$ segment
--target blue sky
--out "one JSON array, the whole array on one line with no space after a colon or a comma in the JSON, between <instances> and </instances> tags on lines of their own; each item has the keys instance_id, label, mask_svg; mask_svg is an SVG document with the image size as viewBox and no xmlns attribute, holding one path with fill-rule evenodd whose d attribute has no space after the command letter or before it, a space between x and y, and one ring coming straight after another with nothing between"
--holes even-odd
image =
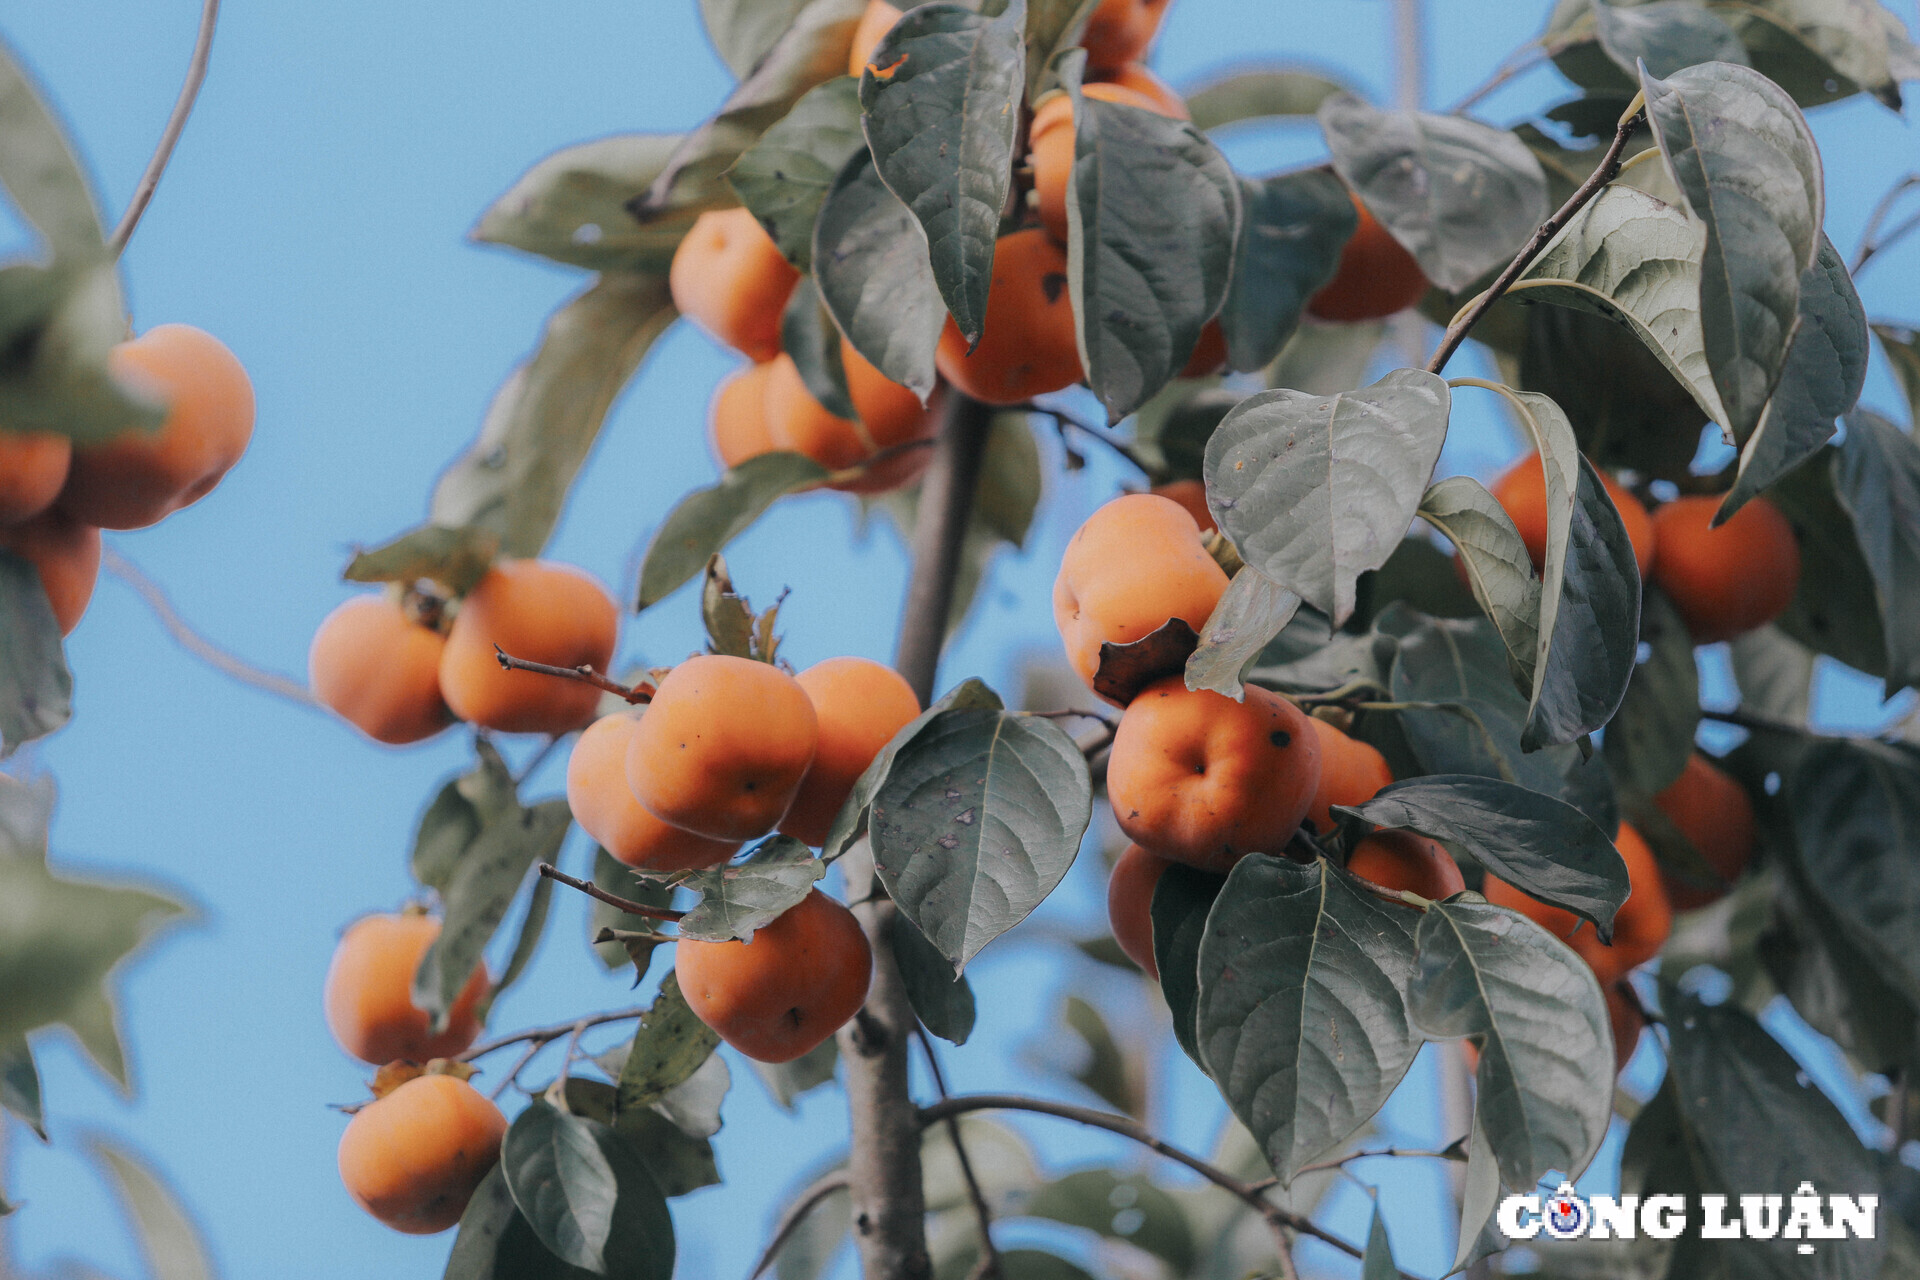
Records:
<instances>
[{"instance_id":1,"label":"blue sky","mask_svg":"<svg viewBox=\"0 0 1920 1280\"><path fill-rule=\"evenodd\" d=\"M250 368L260 405L253 450L215 495L155 530L113 538L204 632L266 667L298 674L314 625L346 593L337 576L348 550L415 524L432 477L472 434L495 387L582 276L462 241L478 213L534 159L561 145L622 130L679 130L709 112L728 84L698 29L694 0L475 0L457 7L347 1L321 6L234 1L223 19L203 100L125 262L136 327L183 320L219 334ZM196 1211L227 1276L437 1276L450 1238L406 1239L373 1223L339 1189L333 1153L344 1120L325 1105L362 1096L363 1069L336 1051L319 1017L319 984L340 925L406 896L405 852L418 808L469 750L455 735L404 753L374 748L325 718L227 681L179 652L127 588L106 578L69 648L78 683L76 722L35 754L63 789L53 840L63 868L148 878L190 895L203 912L130 971L122 989L140 1099L129 1106L56 1034L38 1042L55 1142L43 1149L15 1126L8 1136L13 1251L29 1267L71 1254L123 1276L139 1271L112 1205L77 1153L84 1126L110 1127L153 1156ZM112 216L130 193L179 85L198 5L66 0L12 7L1 23L76 132ZM620 587L634 548L681 492L712 477L703 439L704 404L732 358L685 325L661 342L614 413L551 551ZM838 498L786 502L729 553L737 581L759 600L792 586L782 617L793 661L890 653L906 562L888 529L863 530ZM717 1149L728 1185L676 1202L684 1277L743 1276L783 1193L837 1143L845 1119L837 1096L815 1095L789 1120L741 1068ZM1325 63L1385 100L1390 59L1388 0L1276 6L1273 0L1181 0L1172 10L1155 64L1176 86L1220 65L1270 52ZM1045 601L1065 536L1128 476L1105 460L1068 477L1050 441L1047 508L1024 553L1003 556L941 679L981 674L1008 692L1021 655L1058 652ZM975 1042L946 1058L958 1088L1033 1087L1020 1047L1045 1031L1067 988L1092 990L1121 1021L1157 1028L1151 1000L1011 939L988 951L974 973L985 1017ZM1814 113L1827 164L1830 234L1849 250L1874 198L1915 160L1913 135L1888 111L1862 100ZM587 958L581 901L562 896L541 961L493 1014L496 1029L541 1023L625 1002L625 983ZM1543 23L1546 5L1430 0L1429 106L1451 103ZM1222 1112L1215 1094L1174 1050L1158 1058L1166 1132L1189 1147L1209 1147ZM1431 1273L1451 1229L1430 1212L1431 1176L1417 1171L1387 1186L1403 1266ZM1515 446L1484 398L1464 400L1442 469L1491 475ZM683 594L626 625L623 654L669 662L697 644L692 604ZM1057 927L1089 932L1104 921L1096 859L1087 858L1041 915ZM1910 318L1916 257L1889 253L1860 282L1870 314ZM1234 142L1234 159L1254 171L1315 158L1318 134L1299 126ZM1442 1142L1432 1093L1418 1076L1389 1114L1405 1142ZM1026 1126L1051 1164L1134 1154L1073 1130ZM1541 70L1482 104L1500 122L1564 94L1557 76ZM1872 695L1856 683L1834 688L1824 707L1838 721L1872 716ZM1887 372L1876 365L1867 402L1898 406ZM533 795L561 788L557 764L537 776ZM20 242L18 226L0 221L0 250Z\"/></svg>"}]
</instances>

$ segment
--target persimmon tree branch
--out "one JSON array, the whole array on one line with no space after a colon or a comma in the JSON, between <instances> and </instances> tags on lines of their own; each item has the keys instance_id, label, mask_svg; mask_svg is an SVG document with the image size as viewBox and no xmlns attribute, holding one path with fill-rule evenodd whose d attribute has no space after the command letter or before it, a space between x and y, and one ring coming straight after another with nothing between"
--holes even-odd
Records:
<instances>
[{"instance_id":1,"label":"persimmon tree branch","mask_svg":"<svg viewBox=\"0 0 1920 1280\"><path fill-rule=\"evenodd\" d=\"M950 1116L945 1121L947 1132L975 1214L982 1256L980 1265L972 1273L976 1280L982 1280L986 1277L999 1277L1002 1273L1000 1258L991 1233L992 1213L978 1180L963 1140L957 1116ZM915 1028L937 1091L943 1101L951 1097L932 1042L924 1027Z\"/></svg>"},{"instance_id":2,"label":"persimmon tree branch","mask_svg":"<svg viewBox=\"0 0 1920 1280\"><path fill-rule=\"evenodd\" d=\"M824 1176L803 1191L783 1214L759 1260L748 1276L748 1280L756 1280L772 1266L782 1248L815 1208L832 1195L849 1188L850 1180L845 1170L838 1170Z\"/></svg>"},{"instance_id":3,"label":"persimmon tree branch","mask_svg":"<svg viewBox=\"0 0 1920 1280\"><path fill-rule=\"evenodd\" d=\"M116 257L121 253L148 206L186 124L206 75L221 0L204 0L196 41L190 58L187 76L152 157L137 186L126 210L106 243L110 253Z\"/></svg>"},{"instance_id":4,"label":"persimmon tree branch","mask_svg":"<svg viewBox=\"0 0 1920 1280\"><path fill-rule=\"evenodd\" d=\"M1554 214L1540 225L1515 257L1488 289L1477 298L1450 323L1438 348L1425 366L1428 372L1439 374L1475 326L1540 254L1550 240L1619 173L1626 145L1633 132L1646 119L1644 107L1621 118L1611 143L1596 169Z\"/></svg>"},{"instance_id":5,"label":"persimmon tree branch","mask_svg":"<svg viewBox=\"0 0 1920 1280\"><path fill-rule=\"evenodd\" d=\"M564 667L530 661L509 655L496 644L495 649L496 657L502 669L509 671L522 671L580 682L622 698L631 705L649 703L655 691L650 683L645 682L632 686L624 685L597 671L589 664L582 664L576 667Z\"/></svg>"},{"instance_id":6,"label":"persimmon tree branch","mask_svg":"<svg viewBox=\"0 0 1920 1280\"><path fill-rule=\"evenodd\" d=\"M637 1019L649 1011L646 1005L594 1014L584 1019L578 1018L547 1026L532 1028L486 1041L467 1050L458 1056L458 1061L469 1062L515 1044L531 1043L539 1047L570 1035L576 1026L592 1027L622 1021Z\"/></svg>"},{"instance_id":7,"label":"persimmon tree branch","mask_svg":"<svg viewBox=\"0 0 1920 1280\"><path fill-rule=\"evenodd\" d=\"M1873 209L1862 232L1860 244L1854 258L1848 268L1850 275L1857 275L1874 255L1895 243L1920 225L1920 214L1911 215L1883 237L1880 233L1880 228L1901 196L1920 184L1920 174L1908 173L1887 191Z\"/></svg>"},{"instance_id":8,"label":"persimmon tree branch","mask_svg":"<svg viewBox=\"0 0 1920 1280\"><path fill-rule=\"evenodd\" d=\"M683 918L685 912L652 906L615 895L589 882L581 880L560 871L550 863L543 862L536 865L540 877L554 880L629 914L663 921L676 922Z\"/></svg>"}]
</instances>

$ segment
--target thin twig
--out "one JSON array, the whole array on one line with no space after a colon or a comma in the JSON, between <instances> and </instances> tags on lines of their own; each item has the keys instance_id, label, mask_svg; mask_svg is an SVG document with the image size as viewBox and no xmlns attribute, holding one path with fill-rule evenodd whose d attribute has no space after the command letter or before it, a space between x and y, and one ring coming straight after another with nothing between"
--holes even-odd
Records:
<instances>
[{"instance_id":1,"label":"thin twig","mask_svg":"<svg viewBox=\"0 0 1920 1280\"><path fill-rule=\"evenodd\" d=\"M860 479L876 469L900 456L920 450L934 447L937 442L935 437L929 436L882 448L858 464L837 470L806 488L813 489L830 487Z\"/></svg>"},{"instance_id":2,"label":"thin twig","mask_svg":"<svg viewBox=\"0 0 1920 1280\"><path fill-rule=\"evenodd\" d=\"M239 682L305 707L324 710L323 706L303 685L287 677L256 667L205 638L182 617L161 587L113 547L109 545L102 547L102 567L135 591L178 645L192 656Z\"/></svg>"},{"instance_id":3,"label":"thin twig","mask_svg":"<svg viewBox=\"0 0 1920 1280\"><path fill-rule=\"evenodd\" d=\"M1561 46L1551 46L1537 43L1516 51L1503 61L1490 78L1447 109L1447 114L1458 115L1463 114L1506 83L1560 51Z\"/></svg>"},{"instance_id":4,"label":"thin twig","mask_svg":"<svg viewBox=\"0 0 1920 1280\"><path fill-rule=\"evenodd\" d=\"M136 188L128 207L107 242L108 250L116 257L121 253L148 205L187 121L207 72L212 42L220 7L220 0L204 0L196 42L190 60L187 76L155 151Z\"/></svg>"},{"instance_id":5,"label":"thin twig","mask_svg":"<svg viewBox=\"0 0 1920 1280\"><path fill-rule=\"evenodd\" d=\"M1023 411L1051 417L1059 428L1073 428L1106 447L1148 477L1154 476L1157 471L1145 462L1128 443L1106 429L1099 427L1063 410L1030 402L1018 407Z\"/></svg>"},{"instance_id":6,"label":"thin twig","mask_svg":"<svg viewBox=\"0 0 1920 1280\"><path fill-rule=\"evenodd\" d=\"M1000 1257L991 1234L992 1213L976 1176L962 1137L957 1117L949 1116L945 1122L950 1140L975 1213L982 1252L982 1265L973 1272L975 1277L1000 1276L1002 1272ZM951 1097L932 1043L924 1026L916 1025L915 1032L920 1042L938 1093L944 1101Z\"/></svg>"},{"instance_id":7,"label":"thin twig","mask_svg":"<svg viewBox=\"0 0 1920 1280\"><path fill-rule=\"evenodd\" d=\"M568 1035L576 1025L584 1024L589 1027L640 1018L649 1010L645 1005L593 1015L585 1019L575 1019L553 1025L529 1029L484 1042L467 1050L457 1058L461 1061L472 1061L508 1046L520 1043L533 1043L541 1046Z\"/></svg>"},{"instance_id":8,"label":"thin twig","mask_svg":"<svg viewBox=\"0 0 1920 1280\"><path fill-rule=\"evenodd\" d=\"M1878 234L1880 227L1901 195L1920 184L1920 174L1909 173L1893 185L1877 203L1866 222L1856 254L1849 266L1849 274L1857 274L1874 255L1912 231L1916 225L1920 225L1920 214L1908 219L1882 240Z\"/></svg>"},{"instance_id":9,"label":"thin twig","mask_svg":"<svg viewBox=\"0 0 1920 1280\"><path fill-rule=\"evenodd\" d=\"M1439 347L1426 365L1427 372L1440 373L1476 324L1507 291L1550 241L1619 171L1625 146L1634 130L1646 117L1643 109L1623 118L1607 151L1596 169L1556 212L1540 225L1492 286L1450 323Z\"/></svg>"},{"instance_id":10,"label":"thin twig","mask_svg":"<svg viewBox=\"0 0 1920 1280\"><path fill-rule=\"evenodd\" d=\"M502 669L510 671L519 670L554 677L575 680L620 697L629 703L637 705L650 702L655 690L651 684L644 682L634 686L624 685L598 672L589 664L582 664L576 667L563 667L540 663L514 657L506 653L496 644L495 652Z\"/></svg>"},{"instance_id":11,"label":"thin twig","mask_svg":"<svg viewBox=\"0 0 1920 1280\"><path fill-rule=\"evenodd\" d=\"M614 895L593 884L565 874L549 863L541 862L537 868L539 876L551 879L617 908L625 913L663 921L676 922L684 918L685 912L651 906Z\"/></svg>"},{"instance_id":12,"label":"thin twig","mask_svg":"<svg viewBox=\"0 0 1920 1280\"><path fill-rule=\"evenodd\" d=\"M576 1022L571 1028L558 1073L553 1083L549 1088L550 1096L563 1097L570 1074L571 1067L577 1056L580 1039L591 1023L587 1018Z\"/></svg>"},{"instance_id":13,"label":"thin twig","mask_svg":"<svg viewBox=\"0 0 1920 1280\"><path fill-rule=\"evenodd\" d=\"M1308 1218L1275 1205L1245 1181L1157 1137L1129 1117L1085 1107L1010 1094L959 1095L920 1109L923 1127L961 1114L984 1110L1012 1110L1052 1116L1115 1133L1180 1164L1236 1197L1260 1214L1272 1230L1282 1252L1285 1248L1283 1231L1288 1230L1313 1237L1353 1257L1362 1258L1362 1250L1315 1224Z\"/></svg>"},{"instance_id":14,"label":"thin twig","mask_svg":"<svg viewBox=\"0 0 1920 1280\"><path fill-rule=\"evenodd\" d=\"M513 777L514 784L516 788L524 784L550 756L559 745L569 734L550 735L545 743Z\"/></svg>"},{"instance_id":15,"label":"thin twig","mask_svg":"<svg viewBox=\"0 0 1920 1280\"><path fill-rule=\"evenodd\" d=\"M630 942L641 942L657 945L675 942L679 939L675 936L648 930L624 930L607 927L602 927L592 940L595 945L612 943L623 944Z\"/></svg>"},{"instance_id":16,"label":"thin twig","mask_svg":"<svg viewBox=\"0 0 1920 1280\"><path fill-rule=\"evenodd\" d=\"M1700 714L1702 718L1754 731L1800 736L1815 736L1808 726L1770 719L1739 710L1717 710L1702 707Z\"/></svg>"},{"instance_id":17,"label":"thin twig","mask_svg":"<svg viewBox=\"0 0 1920 1280\"><path fill-rule=\"evenodd\" d=\"M1103 712L1094 710L1071 709L1047 711L1024 711L1017 713L1032 718L1055 720L1078 718L1096 720L1110 727L1117 725L1118 718Z\"/></svg>"},{"instance_id":18,"label":"thin twig","mask_svg":"<svg viewBox=\"0 0 1920 1280\"><path fill-rule=\"evenodd\" d=\"M787 1241L816 1207L831 1195L849 1188L849 1175L843 1170L827 1174L807 1188L788 1208L777 1225L772 1237L747 1280L757 1280L774 1262Z\"/></svg>"},{"instance_id":19,"label":"thin twig","mask_svg":"<svg viewBox=\"0 0 1920 1280\"><path fill-rule=\"evenodd\" d=\"M1339 1169L1354 1161L1379 1158L1416 1158L1461 1161L1465 1158L1456 1145L1443 1150L1405 1149L1393 1148L1354 1152L1342 1157L1301 1166L1296 1175ZM1266 1190L1279 1186L1278 1178L1266 1178L1248 1185L1257 1190Z\"/></svg>"},{"instance_id":20,"label":"thin twig","mask_svg":"<svg viewBox=\"0 0 1920 1280\"><path fill-rule=\"evenodd\" d=\"M518 1078L520 1074L536 1055L552 1041L548 1040L530 1040L523 1051L515 1061L512 1067L488 1095L491 1100L497 1100Z\"/></svg>"}]
</instances>

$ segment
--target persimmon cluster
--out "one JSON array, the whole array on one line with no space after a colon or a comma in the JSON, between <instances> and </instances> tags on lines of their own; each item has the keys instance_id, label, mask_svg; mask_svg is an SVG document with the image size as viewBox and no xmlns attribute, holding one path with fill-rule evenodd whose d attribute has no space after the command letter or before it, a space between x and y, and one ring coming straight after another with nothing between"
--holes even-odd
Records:
<instances>
[{"instance_id":1,"label":"persimmon cluster","mask_svg":"<svg viewBox=\"0 0 1920 1280\"><path fill-rule=\"evenodd\" d=\"M165 405L165 415L157 430L134 429L105 442L80 445L55 432L12 432L0 424L0 548L33 564L62 634L70 634L84 615L96 584L101 558L101 529L130 530L149 527L207 495L244 454L255 425L255 401L251 382L237 357L214 336L185 324L164 324L113 348L107 361L110 374L137 397Z\"/></svg>"}]
</instances>

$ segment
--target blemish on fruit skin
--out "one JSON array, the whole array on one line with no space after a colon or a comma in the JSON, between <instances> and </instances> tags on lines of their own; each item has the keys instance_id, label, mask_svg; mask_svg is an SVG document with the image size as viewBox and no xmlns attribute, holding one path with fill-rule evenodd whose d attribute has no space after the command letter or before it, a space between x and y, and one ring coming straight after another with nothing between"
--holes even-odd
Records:
<instances>
[{"instance_id":1,"label":"blemish on fruit skin","mask_svg":"<svg viewBox=\"0 0 1920 1280\"><path fill-rule=\"evenodd\" d=\"M1284 749L1291 745L1291 736L1285 730L1274 730L1269 735L1270 742L1277 748Z\"/></svg>"}]
</instances>

